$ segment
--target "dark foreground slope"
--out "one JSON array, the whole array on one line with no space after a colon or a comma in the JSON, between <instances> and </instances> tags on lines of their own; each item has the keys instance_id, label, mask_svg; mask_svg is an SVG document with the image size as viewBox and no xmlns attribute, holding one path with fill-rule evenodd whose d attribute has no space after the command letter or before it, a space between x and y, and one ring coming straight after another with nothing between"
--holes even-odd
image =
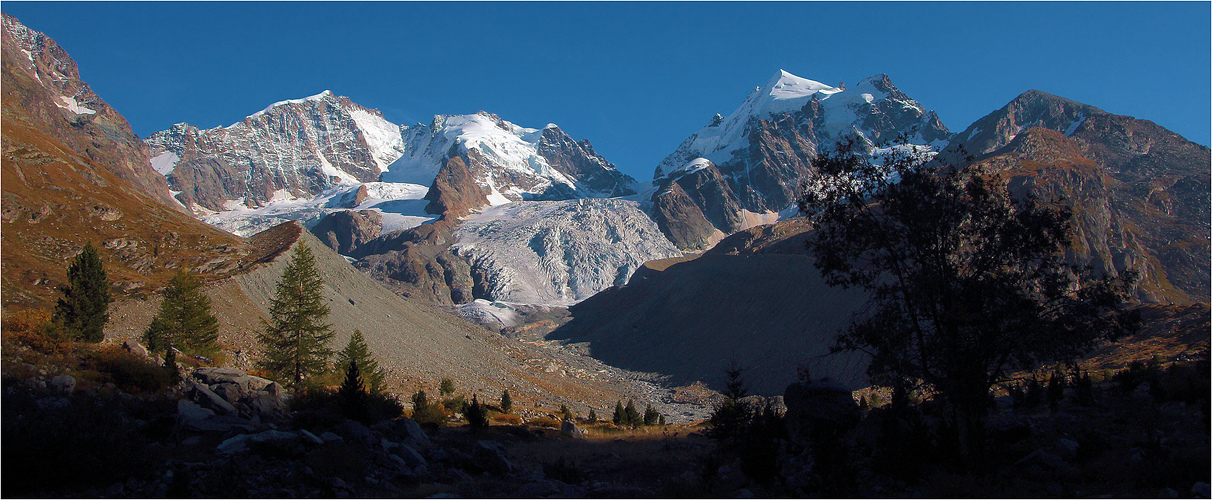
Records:
<instances>
[{"instance_id":1,"label":"dark foreground slope","mask_svg":"<svg viewBox=\"0 0 1212 500\"><path fill-rule=\"evenodd\" d=\"M657 272L651 266L637 271L627 285L606 290L570 308L573 319L550 335L554 338L589 343L591 354L604 362L627 369L666 374L676 383L700 380L720 388L724 369L734 362L746 369L746 377L754 393L776 395L797 377L797 367L807 368L813 378L828 376L856 388L865 384L865 359L853 354L827 355L833 337L866 298L860 292L827 288L801 243L807 227L802 221L787 221L743 231L721 242L718 249L694 260L677 263ZM737 248L751 244L743 253L729 254L723 248ZM764 234L768 238L753 246L754 236Z\"/></svg>"}]
</instances>

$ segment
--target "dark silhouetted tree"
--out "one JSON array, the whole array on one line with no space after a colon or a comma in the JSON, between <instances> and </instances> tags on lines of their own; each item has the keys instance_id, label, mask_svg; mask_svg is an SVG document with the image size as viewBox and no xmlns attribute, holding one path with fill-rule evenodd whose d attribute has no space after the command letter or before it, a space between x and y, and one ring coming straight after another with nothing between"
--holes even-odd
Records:
<instances>
[{"instance_id":1,"label":"dark silhouetted tree","mask_svg":"<svg viewBox=\"0 0 1212 500\"><path fill-rule=\"evenodd\" d=\"M637 426L643 423L642 417L635 406L634 401L630 399L624 409L624 425L633 426Z\"/></svg>"},{"instance_id":2,"label":"dark silhouetted tree","mask_svg":"<svg viewBox=\"0 0 1212 500\"><path fill-rule=\"evenodd\" d=\"M472 429L479 429L488 426L488 422L486 413L483 407L478 401L477 395L473 394L472 402L468 404L464 410L464 415Z\"/></svg>"},{"instance_id":3,"label":"dark silhouetted tree","mask_svg":"<svg viewBox=\"0 0 1212 500\"><path fill-rule=\"evenodd\" d=\"M270 322L262 321L264 331L259 334L258 339L265 348L264 355L257 365L277 378L287 380L295 388L309 376L325 370L333 352L327 345L334 335L330 325L323 323L329 312L321 292L323 284L318 272L312 252L305 244L299 243L277 286L276 295L270 302Z\"/></svg>"},{"instance_id":4,"label":"dark silhouetted tree","mask_svg":"<svg viewBox=\"0 0 1212 500\"><path fill-rule=\"evenodd\" d=\"M617 425L624 425L625 419L625 409L620 399L616 404L612 417L612 422Z\"/></svg>"},{"instance_id":5,"label":"dark silhouetted tree","mask_svg":"<svg viewBox=\"0 0 1212 500\"><path fill-rule=\"evenodd\" d=\"M355 329L346 347L337 355L339 366L347 366L352 361L357 363L362 379L365 383L367 391L372 394L381 394L385 388L385 382L387 374L386 370L380 367L377 361L372 354L360 330Z\"/></svg>"},{"instance_id":6,"label":"dark silhouetted tree","mask_svg":"<svg viewBox=\"0 0 1212 500\"><path fill-rule=\"evenodd\" d=\"M598 420L598 416L597 418L596 411L592 408L591 408L589 413L587 419L589 423L596 423Z\"/></svg>"},{"instance_id":7,"label":"dark silhouetted tree","mask_svg":"<svg viewBox=\"0 0 1212 500\"><path fill-rule=\"evenodd\" d=\"M1043 361L1076 356L1100 337L1116 336L1133 322L1117 310L1134 283L1135 275L1095 277L1091 270L1067 265L1063 254L1070 232L1071 209L1059 202L1045 203L1029 195L1014 197L998 174L968 165L925 168L925 155L904 143L875 161L854 142L839 145L836 153L819 155L799 201L800 210L815 224L815 236L806 243L828 285L865 289L870 298L864 314L838 335L834 349L866 352L872 357L868 372L874 379L920 381L941 394L951 409L950 416L969 463L979 466L983 443L983 422L990 386L1003 381L1008 369L1032 367Z\"/></svg>"},{"instance_id":8,"label":"dark silhouetted tree","mask_svg":"<svg viewBox=\"0 0 1212 500\"><path fill-rule=\"evenodd\" d=\"M67 271L67 284L57 288L63 296L58 300L55 308L54 319L70 336L86 342L101 342L104 338L104 327L108 319L108 306L112 299L106 272L97 249L90 242L84 246L81 253L74 258Z\"/></svg>"},{"instance_id":9,"label":"dark silhouetted tree","mask_svg":"<svg viewBox=\"0 0 1212 500\"><path fill-rule=\"evenodd\" d=\"M500 400L501 409L505 413L510 413L512 409L512 399L508 389L504 389L502 393Z\"/></svg>"},{"instance_id":10,"label":"dark silhouetted tree","mask_svg":"<svg viewBox=\"0 0 1212 500\"><path fill-rule=\"evenodd\" d=\"M187 271L179 271L172 279L164 292L164 296L157 314L143 334L142 339L149 350L158 351L165 348L176 347L187 353L210 356L219 350L217 343L219 324L211 309L211 299L201 291L201 281L197 275Z\"/></svg>"},{"instance_id":11,"label":"dark silhouetted tree","mask_svg":"<svg viewBox=\"0 0 1212 500\"><path fill-rule=\"evenodd\" d=\"M345 371L345 378L338 392L338 398L342 412L347 418L364 422L368 416L368 394L362 379L359 364L355 359L349 359Z\"/></svg>"},{"instance_id":12,"label":"dark silhouetted tree","mask_svg":"<svg viewBox=\"0 0 1212 500\"><path fill-rule=\"evenodd\" d=\"M652 408L651 404L648 404L645 411L643 415L643 424L647 426L656 425L658 420L661 416L659 412Z\"/></svg>"}]
</instances>

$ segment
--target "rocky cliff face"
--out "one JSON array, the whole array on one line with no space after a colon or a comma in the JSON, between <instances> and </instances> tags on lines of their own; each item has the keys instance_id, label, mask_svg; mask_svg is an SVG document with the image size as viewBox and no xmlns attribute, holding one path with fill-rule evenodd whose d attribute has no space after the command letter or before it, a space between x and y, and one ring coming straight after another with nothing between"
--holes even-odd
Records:
<instances>
[{"instance_id":1,"label":"rocky cliff face","mask_svg":"<svg viewBox=\"0 0 1212 500\"><path fill-rule=\"evenodd\" d=\"M1069 199L1076 205L1073 260L1110 273L1133 269L1143 272L1138 299L1149 302L1209 301L1209 214L1210 168L1209 149L1189 141L1149 121L1111 114L1100 109L1034 90L1025 93L961 132L942 157L952 159L962 150L1009 176L1013 185L1046 197Z\"/></svg>"},{"instance_id":2,"label":"rocky cliff face","mask_svg":"<svg viewBox=\"0 0 1212 500\"><path fill-rule=\"evenodd\" d=\"M116 297L143 296L160 287L179 269L191 269L209 280L235 273L249 250L240 239L195 220L167 196L167 187L157 184L145 151L122 117L78 79L74 62L54 41L21 25L16 19L5 14L3 24L2 84L2 158L0 251L3 255L2 292L4 307L51 307L58 295L55 287L65 283L67 262L88 242L98 247Z\"/></svg>"},{"instance_id":3,"label":"rocky cliff face","mask_svg":"<svg viewBox=\"0 0 1212 500\"><path fill-rule=\"evenodd\" d=\"M378 212L371 210L346 210L332 213L326 216L310 229L313 234L328 247L343 255L351 253L360 245L375 238L380 234L382 226L382 215Z\"/></svg>"},{"instance_id":4,"label":"rocky cliff face","mask_svg":"<svg viewBox=\"0 0 1212 500\"><path fill-rule=\"evenodd\" d=\"M777 213L791 206L798 195L799 183L810 173L816 153L847 139L857 140L868 152L903 135L913 144L940 148L951 135L937 116L897 89L885 74L865 79L852 89L830 86L781 71L766 85L757 89L727 118L717 114L703 129L691 136L657 166L653 181L659 188L654 196L654 217L663 228L702 226L696 221L674 221L669 218L683 213L693 218L690 211L669 212L670 201L658 202L657 198L668 195L670 185L676 183L699 208L713 227L726 234L777 218ZM664 232L682 249L702 249L704 230L687 233Z\"/></svg>"},{"instance_id":5,"label":"rocky cliff face","mask_svg":"<svg viewBox=\"0 0 1212 500\"><path fill-rule=\"evenodd\" d=\"M169 196L168 187L163 178L152 169L148 149L133 132L124 117L112 108L80 78L76 62L54 40L42 33L28 28L11 15L3 14L3 52L5 72L4 100L8 105L21 108L27 123L61 141L73 151L88 158L137 190L141 194L176 210L185 210Z\"/></svg>"},{"instance_id":6,"label":"rocky cliff face","mask_svg":"<svg viewBox=\"0 0 1212 500\"><path fill-rule=\"evenodd\" d=\"M255 207L280 198L309 198L339 183L374 181L404 150L399 127L386 121L378 111L362 107L345 97L326 92L306 98L279 102L230 126L204 130L184 123L154 134L146 140L158 171L166 177L181 203L211 211L222 211L231 208L230 202Z\"/></svg>"}]
</instances>

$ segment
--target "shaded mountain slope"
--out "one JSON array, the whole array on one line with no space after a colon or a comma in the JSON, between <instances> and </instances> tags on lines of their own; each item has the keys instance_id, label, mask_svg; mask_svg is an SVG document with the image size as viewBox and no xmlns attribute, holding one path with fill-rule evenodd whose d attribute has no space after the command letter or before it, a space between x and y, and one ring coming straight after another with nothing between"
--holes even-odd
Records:
<instances>
[{"instance_id":1,"label":"shaded mountain slope","mask_svg":"<svg viewBox=\"0 0 1212 500\"><path fill-rule=\"evenodd\" d=\"M850 316L867 297L860 292L827 288L801 243L808 226L801 220L792 220L741 232L721 242L718 247L745 247L739 240L748 240L772 227L781 234L738 255L713 251L693 260L676 263L661 270L645 266L624 286L610 288L571 307L572 320L550 334L549 338L588 343L593 357L622 368L668 375L675 384L702 380L718 388L722 386L722 371L735 361L746 369L746 378L755 394L777 395L797 377L797 367L806 367L814 378L828 376L856 388L865 385L865 359L855 354L826 355L835 332L848 323Z\"/></svg>"}]
</instances>

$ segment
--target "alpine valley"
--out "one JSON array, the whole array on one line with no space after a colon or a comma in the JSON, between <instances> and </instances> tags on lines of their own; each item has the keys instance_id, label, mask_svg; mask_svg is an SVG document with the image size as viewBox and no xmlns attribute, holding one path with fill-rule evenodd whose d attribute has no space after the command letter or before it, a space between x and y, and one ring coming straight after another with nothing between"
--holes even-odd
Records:
<instances>
[{"instance_id":1,"label":"alpine valley","mask_svg":"<svg viewBox=\"0 0 1212 500\"><path fill-rule=\"evenodd\" d=\"M37 367L30 347L9 347L17 313L54 309L72 260L90 243L98 245L113 297L103 343L148 354L139 343L179 269L198 274L218 320L220 356L189 361L198 367L175 394L173 421L138 420L199 438L170 445L224 455L263 454L256 472L281 479L305 468L312 474L297 491L244 482L243 490L223 490L218 458L198 458L184 482L204 496L313 495L404 496L451 493L426 484L481 484L483 490L457 490L466 496L713 496L721 490L645 490L591 479L576 463L535 458L533 475L492 445L460 437L434 446L415 422L310 433L300 422L323 427L320 410L291 416L284 396L268 411L251 401L278 398L254 372L278 279L303 246L313 250L336 347L359 331L387 372L387 389L400 397L428 389L436 400L439 378L483 399L510 391L518 418L531 422L560 416L554 408L606 417L616 401L649 405L691 444L638 440L661 450L703 449L700 426L732 391L723 375L730 366L743 366L751 397L808 424L788 424L790 447L826 419L803 399L839 393L846 407L889 395L871 387L866 352L833 352L834 336L866 311L872 296L861 288L830 287L805 244L818 236L796 205L820 156L849 141L867 158L912 149L931 169L964 162L983 167L1021 197L1065 200L1075 208L1066 261L1105 275L1139 272L1129 304L1145 320L1137 331L1087 358L1091 370L1119 370L1133 361L1207 359L1210 300L1210 150L1147 120L1124 116L1036 90L1028 91L956 133L882 74L835 87L778 70L728 114L715 114L653 166L652 178L637 180L554 123L516 124L489 112L434 116L430 122L402 126L334 91L276 102L225 127L204 129L182 122L140 140L126 121L81 79L75 61L51 38L3 15L3 150L2 223L5 390L17 385L52 392L57 373L83 380L96 369L48 354ZM779 464L809 493L829 469L788 460ZM162 496L174 481L138 480L113 495ZM365 451L382 449L342 480L332 464ZM716 465L709 474L739 496L741 472ZM623 451L596 451L577 460L607 471ZM1066 435L1082 445L1066 459L1114 445ZM106 379L74 390L114 393L123 381ZM574 417L548 434L582 438ZM1038 457L1026 465L1047 471L1061 467ZM523 429L508 439L529 443L535 436ZM1004 435L1036 425L1013 421Z\"/></svg>"}]
</instances>

